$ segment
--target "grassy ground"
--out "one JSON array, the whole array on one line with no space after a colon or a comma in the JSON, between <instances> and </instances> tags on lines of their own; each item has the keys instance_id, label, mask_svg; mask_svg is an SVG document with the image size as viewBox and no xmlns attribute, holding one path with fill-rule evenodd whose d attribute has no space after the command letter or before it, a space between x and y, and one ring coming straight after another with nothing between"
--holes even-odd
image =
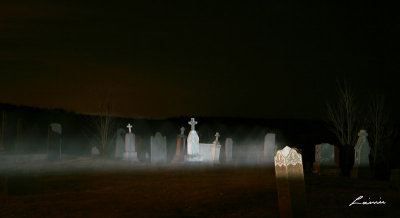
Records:
<instances>
[{"instance_id":1,"label":"grassy ground","mask_svg":"<svg viewBox=\"0 0 400 218\"><path fill-rule=\"evenodd\" d=\"M144 166L137 168L127 168L99 169L95 170L85 169L69 171L57 170L50 171L35 167L30 168L26 171L5 170L4 164L0 173L0 217L7 217L113 217L279 217L279 212L275 178L273 169L262 167L153 167L149 169ZM336 176L321 176L306 174L305 179L308 217L400 217L400 192L390 188L388 181L357 180ZM363 205L347 206L361 194L365 200L385 200L387 205Z\"/></svg>"}]
</instances>

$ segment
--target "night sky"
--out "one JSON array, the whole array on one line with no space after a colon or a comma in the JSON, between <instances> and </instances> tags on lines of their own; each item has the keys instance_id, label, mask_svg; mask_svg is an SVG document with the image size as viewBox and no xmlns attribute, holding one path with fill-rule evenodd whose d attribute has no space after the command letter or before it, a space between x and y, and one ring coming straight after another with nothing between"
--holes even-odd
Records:
<instances>
[{"instance_id":1,"label":"night sky","mask_svg":"<svg viewBox=\"0 0 400 218\"><path fill-rule=\"evenodd\" d=\"M0 102L50 108L61 108L81 113L96 113L100 102L107 98L112 100L113 114L121 116L153 118L163 118L177 116L198 116L272 118L323 119L326 115L326 101L334 98L337 80L347 79L353 84L362 102L371 93L386 95L388 105L393 112L400 110L396 92L400 93L398 85L399 54L398 45L400 21L398 9L390 6L364 3L356 5L322 5L319 1L301 4L294 1L275 3L268 1L178 1L29 1L1 0L0 8Z\"/></svg>"}]
</instances>

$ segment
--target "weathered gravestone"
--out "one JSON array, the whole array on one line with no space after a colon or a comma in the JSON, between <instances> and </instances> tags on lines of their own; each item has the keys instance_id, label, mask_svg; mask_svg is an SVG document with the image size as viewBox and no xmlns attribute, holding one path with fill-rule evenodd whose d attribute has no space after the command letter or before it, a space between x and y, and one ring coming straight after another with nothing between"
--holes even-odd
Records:
<instances>
[{"instance_id":1,"label":"weathered gravestone","mask_svg":"<svg viewBox=\"0 0 400 218\"><path fill-rule=\"evenodd\" d=\"M50 160L59 160L61 159L61 155L62 149L61 144L62 128L61 124L57 123L51 123L48 128L48 132L47 151L47 159Z\"/></svg>"},{"instance_id":2,"label":"weathered gravestone","mask_svg":"<svg viewBox=\"0 0 400 218\"><path fill-rule=\"evenodd\" d=\"M276 181L278 194L280 217L306 217L306 204L305 189L303 167L302 160L302 156L297 149L286 146L283 150L278 150L274 158L275 166Z\"/></svg>"},{"instance_id":3,"label":"weathered gravestone","mask_svg":"<svg viewBox=\"0 0 400 218\"><path fill-rule=\"evenodd\" d=\"M100 154L100 152L98 148L94 146L95 147L92 147L91 151L91 155L94 156L99 156Z\"/></svg>"},{"instance_id":4,"label":"weathered gravestone","mask_svg":"<svg viewBox=\"0 0 400 218\"><path fill-rule=\"evenodd\" d=\"M212 145L212 161L215 162L219 162L220 153L221 143L220 145L219 140L220 134L217 132L215 136L216 138Z\"/></svg>"},{"instance_id":5,"label":"weathered gravestone","mask_svg":"<svg viewBox=\"0 0 400 218\"><path fill-rule=\"evenodd\" d=\"M225 162L227 163L232 162L233 146L233 142L232 138L226 138L225 143Z\"/></svg>"},{"instance_id":6,"label":"weathered gravestone","mask_svg":"<svg viewBox=\"0 0 400 218\"><path fill-rule=\"evenodd\" d=\"M184 134L185 127L181 127L181 131L180 135L178 135L177 139L177 143L176 152L174 157L172 161L170 162L175 163L182 162L184 159L184 153L186 145L186 140L185 142L186 136Z\"/></svg>"},{"instance_id":7,"label":"weathered gravestone","mask_svg":"<svg viewBox=\"0 0 400 218\"><path fill-rule=\"evenodd\" d=\"M315 161L313 164L313 173L319 174L323 174L336 175L340 172L336 164L335 159L335 146L327 143L323 143L315 146Z\"/></svg>"},{"instance_id":8,"label":"weathered gravestone","mask_svg":"<svg viewBox=\"0 0 400 218\"><path fill-rule=\"evenodd\" d=\"M199 137L195 129L195 126L197 123L194 118L191 118L191 120L189 123L191 126L191 130L187 138L187 154L185 157L185 161L192 162L196 162L201 161L199 143Z\"/></svg>"},{"instance_id":9,"label":"weathered gravestone","mask_svg":"<svg viewBox=\"0 0 400 218\"><path fill-rule=\"evenodd\" d=\"M151 135L150 143L150 147L151 163L155 164L156 163L166 163L167 161L167 147L166 136L162 136L162 134L158 132L157 132L154 137L152 136Z\"/></svg>"},{"instance_id":10,"label":"weathered gravestone","mask_svg":"<svg viewBox=\"0 0 400 218\"><path fill-rule=\"evenodd\" d=\"M371 177L369 162L370 147L367 138L368 134L366 130L361 130L358 134L359 138L358 139L355 147L354 148L355 152L354 157L354 165L352 170L351 175L353 178L364 177Z\"/></svg>"},{"instance_id":11,"label":"weathered gravestone","mask_svg":"<svg viewBox=\"0 0 400 218\"><path fill-rule=\"evenodd\" d=\"M131 131L132 125L128 123L127 127L129 130L129 131L125 136L125 151L123 157L126 160L134 161L138 161L136 149L135 151L135 136Z\"/></svg>"},{"instance_id":12,"label":"weathered gravestone","mask_svg":"<svg viewBox=\"0 0 400 218\"><path fill-rule=\"evenodd\" d=\"M115 157L116 158L122 158L124 153L125 149L124 135L126 134L125 130L120 128L120 129L117 130L116 137Z\"/></svg>"},{"instance_id":13,"label":"weathered gravestone","mask_svg":"<svg viewBox=\"0 0 400 218\"><path fill-rule=\"evenodd\" d=\"M266 164L266 165L273 166L274 162L274 157L276 153L277 149L275 142L275 136L277 136L273 133L267 133L265 137L264 144L264 160Z\"/></svg>"}]
</instances>

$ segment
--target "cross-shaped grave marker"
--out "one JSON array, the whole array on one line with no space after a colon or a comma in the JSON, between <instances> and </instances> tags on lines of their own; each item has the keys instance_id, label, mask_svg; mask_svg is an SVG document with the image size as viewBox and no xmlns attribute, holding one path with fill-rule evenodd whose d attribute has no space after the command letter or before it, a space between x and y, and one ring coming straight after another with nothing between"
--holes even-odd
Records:
<instances>
[{"instance_id":1,"label":"cross-shaped grave marker","mask_svg":"<svg viewBox=\"0 0 400 218\"><path fill-rule=\"evenodd\" d=\"M195 130L195 126L197 123L197 121L195 121L195 118L191 118L191 121L187 123L191 125L191 130Z\"/></svg>"},{"instance_id":2,"label":"cross-shaped grave marker","mask_svg":"<svg viewBox=\"0 0 400 218\"><path fill-rule=\"evenodd\" d=\"M131 129L133 126L129 123L128 122L127 128L129 129L129 133L131 133Z\"/></svg>"},{"instance_id":3,"label":"cross-shaped grave marker","mask_svg":"<svg viewBox=\"0 0 400 218\"><path fill-rule=\"evenodd\" d=\"M181 129L181 131L180 135L183 136L184 134L185 128L183 127L181 127L180 131Z\"/></svg>"},{"instance_id":4,"label":"cross-shaped grave marker","mask_svg":"<svg viewBox=\"0 0 400 218\"><path fill-rule=\"evenodd\" d=\"M216 140L215 140L217 143L220 136L219 132L215 132L217 133L215 134Z\"/></svg>"}]
</instances>

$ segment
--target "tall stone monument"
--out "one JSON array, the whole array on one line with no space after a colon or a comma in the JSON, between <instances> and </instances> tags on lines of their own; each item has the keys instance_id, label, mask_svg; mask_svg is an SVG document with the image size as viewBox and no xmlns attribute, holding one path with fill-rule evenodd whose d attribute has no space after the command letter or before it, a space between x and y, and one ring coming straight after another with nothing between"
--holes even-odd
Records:
<instances>
[{"instance_id":1,"label":"tall stone monument","mask_svg":"<svg viewBox=\"0 0 400 218\"><path fill-rule=\"evenodd\" d=\"M369 161L370 149L369 143L367 138L368 134L366 130L361 130L358 134L359 138L358 139L355 148L354 146L355 151L354 158L354 165L352 170L351 175L354 178L358 178L360 174L363 177L368 177L372 176L371 172L370 171Z\"/></svg>"},{"instance_id":2,"label":"tall stone monument","mask_svg":"<svg viewBox=\"0 0 400 218\"><path fill-rule=\"evenodd\" d=\"M187 140L187 154L185 160L186 161L192 162L201 161L200 153L199 148L199 137L195 129L195 125L197 124L197 121L195 121L195 118L191 118L191 120L189 123L191 126L191 130L189 133Z\"/></svg>"},{"instance_id":3,"label":"tall stone monument","mask_svg":"<svg viewBox=\"0 0 400 218\"><path fill-rule=\"evenodd\" d=\"M274 158L275 166L276 181L278 194L280 217L306 217L306 202L305 189L303 167L302 160L302 156L297 149L286 146L283 150L278 150Z\"/></svg>"},{"instance_id":4,"label":"tall stone monument","mask_svg":"<svg viewBox=\"0 0 400 218\"><path fill-rule=\"evenodd\" d=\"M62 133L62 128L61 124L57 123L51 123L48 128L48 132L47 151L47 159L50 160L61 160L61 156L62 150L61 143L62 137L61 139Z\"/></svg>"},{"instance_id":5,"label":"tall stone monument","mask_svg":"<svg viewBox=\"0 0 400 218\"><path fill-rule=\"evenodd\" d=\"M181 127L180 131L181 131L179 136L178 134L177 141L176 152L174 157L171 163L178 163L183 161L184 159L185 150L186 144L186 140L185 142L186 137L184 134L185 128L183 127Z\"/></svg>"},{"instance_id":6,"label":"tall stone monument","mask_svg":"<svg viewBox=\"0 0 400 218\"><path fill-rule=\"evenodd\" d=\"M268 133L265 135L264 146L264 160L265 164L269 166L273 166L274 162L274 157L276 153L277 149L275 142L275 133Z\"/></svg>"},{"instance_id":7,"label":"tall stone monument","mask_svg":"<svg viewBox=\"0 0 400 218\"><path fill-rule=\"evenodd\" d=\"M131 131L132 125L128 123L127 127L129 131L125 136L125 151L123 157L126 160L134 161L138 161L136 149L135 151L135 136Z\"/></svg>"},{"instance_id":8,"label":"tall stone monument","mask_svg":"<svg viewBox=\"0 0 400 218\"><path fill-rule=\"evenodd\" d=\"M232 138L226 138L225 143L225 162L228 163L232 162L233 146L233 142Z\"/></svg>"}]
</instances>

